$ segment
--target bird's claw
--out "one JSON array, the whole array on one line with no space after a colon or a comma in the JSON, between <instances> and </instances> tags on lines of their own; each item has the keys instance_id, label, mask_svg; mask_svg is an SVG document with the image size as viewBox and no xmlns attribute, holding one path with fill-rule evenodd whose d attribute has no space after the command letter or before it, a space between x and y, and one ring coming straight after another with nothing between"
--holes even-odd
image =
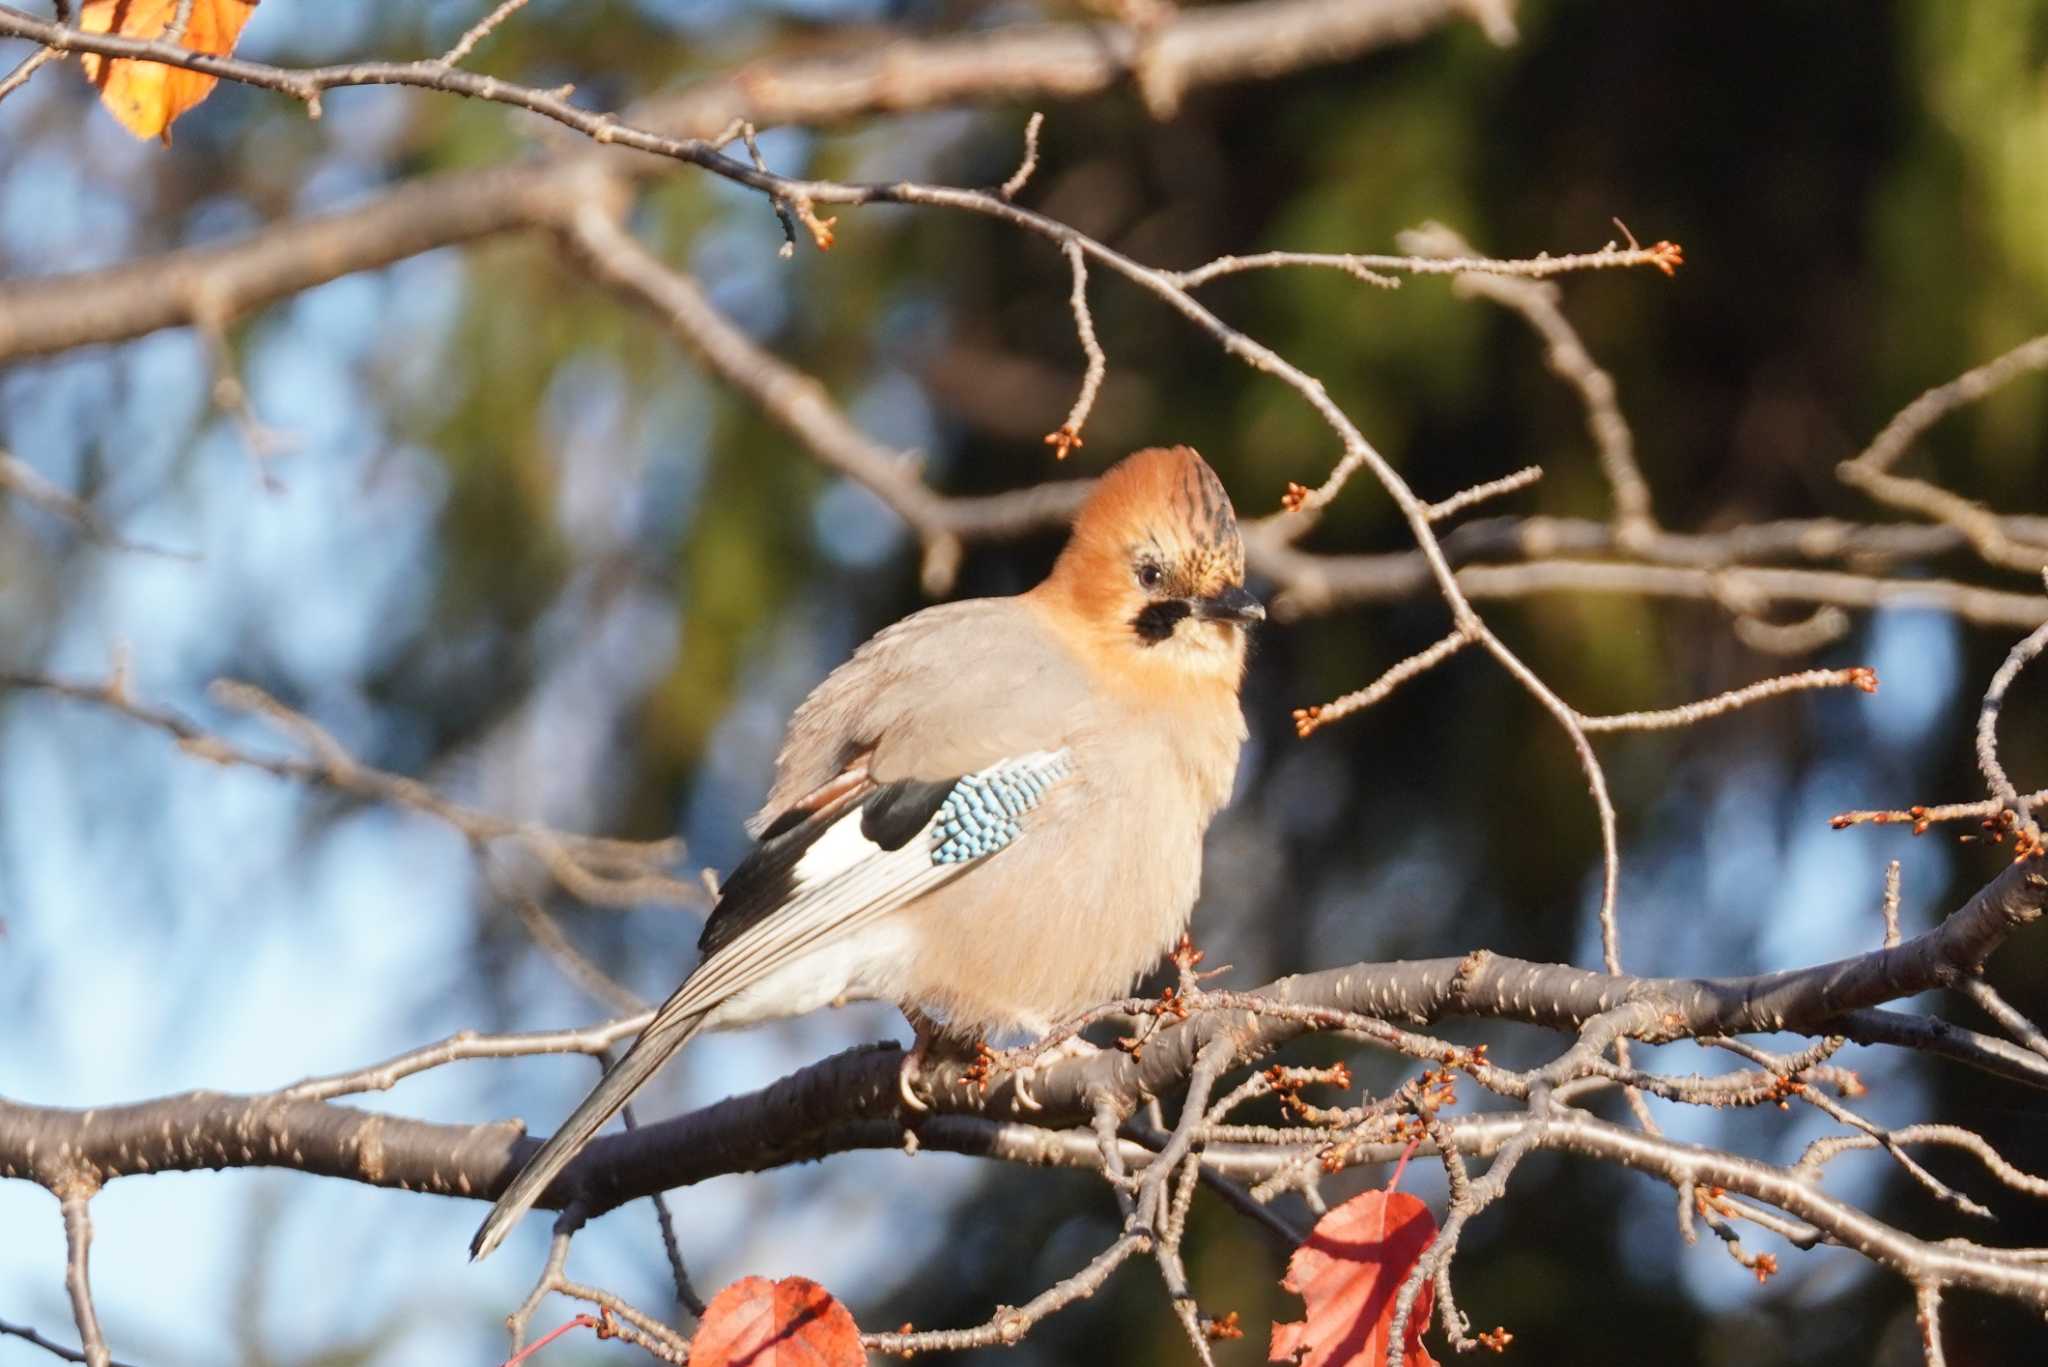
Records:
<instances>
[{"instance_id":1,"label":"bird's claw","mask_svg":"<svg viewBox=\"0 0 2048 1367\"><path fill-rule=\"evenodd\" d=\"M1013 1095L1018 1105L1032 1111L1042 1111L1043 1107L1030 1090L1030 1083L1037 1070L1036 1064L1022 1066L1014 1070L1011 1076Z\"/></svg>"},{"instance_id":2,"label":"bird's claw","mask_svg":"<svg viewBox=\"0 0 2048 1367\"><path fill-rule=\"evenodd\" d=\"M1077 1035L1069 1037L1028 1062L1015 1065L1008 1070L1013 1096L1018 1105L1028 1110L1039 1111L1044 1109L1030 1088L1041 1067L1047 1067L1073 1059L1089 1057L1100 1052L1099 1047Z\"/></svg>"},{"instance_id":3,"label":"bird's claw","mask_svg":"<svg viewBox=\"0 0 2048 1367\"><path fill-rule=\"evenodd\" d=\"M931 1107L918 1092L918 1076L924 1072L912 1055L905 1055L902 1068L897 1068L897 1096L901 1096L904 1111L930 1111Z\"/></svg>"},{"instance_id":4,"label":"bird's claw","mask_svg":"<svg viewBox=\"0 0 2048 1367\"><path fill-rule=\"evenodd\" d=\"M912 1112L925 1113L930 1110L929 1104L916 1094L916 1086L921 1077L922 1065L927 1049L927 1043L922 1036L906 1054L899 1068L897 1077L899 1096L904 1107Z\"/></svg>"}]
</instances>

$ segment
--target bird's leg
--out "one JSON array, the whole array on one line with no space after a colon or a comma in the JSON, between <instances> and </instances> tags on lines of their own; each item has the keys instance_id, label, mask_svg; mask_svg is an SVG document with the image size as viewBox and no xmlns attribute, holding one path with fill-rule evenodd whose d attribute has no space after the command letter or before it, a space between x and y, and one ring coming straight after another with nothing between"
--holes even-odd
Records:
<instances>
[{"instance_id":1,"label":"bird's leg","mask_svg":"<svg viewBox=\"0 0 2048 1367\"><path fill-rule=\"evenodd\" d=\"M899 1069L898 1081L900 1097L906 1108L921 1113L929 1111L929 1105L917 1095L915 1089L920 1077L923 1065L933 1047L943 1036L943 1028L914 1006L902 1005L901 1010L914 1029L915 1038Z\"/></svg>"}]
</instances>

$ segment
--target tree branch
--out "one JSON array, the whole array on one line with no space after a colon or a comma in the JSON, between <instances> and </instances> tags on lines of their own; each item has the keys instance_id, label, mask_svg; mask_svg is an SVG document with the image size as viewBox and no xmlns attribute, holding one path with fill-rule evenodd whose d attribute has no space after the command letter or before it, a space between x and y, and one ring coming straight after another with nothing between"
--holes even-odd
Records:
<instances>
[{"instance_id":1,"label":"tree branch","mask_svg":"<svg viewBox=\"0 0 2048 1367\"><path fill-rule=\"evenodd\" d=\"M1136 73L1140 58L1161 95L1354 59L1382 46L1410 42L1482 9L1446 0L1260 0L1177 12L1147 38L1129 25L1088 22L1019 25L961 37L850 41L846 52L832 56L764 59L627 111L624 119L680 141L712 139L738 121L760 126L829 124L873 113L902 113L959 104L1083 99L1106 92ZM0 288L0 362L130 338L199 320L202 303L224 320L352 272L380 267L434 248L537 225L530 199L550 200L594 165L637 179L669 173L672 164L581 147L536 165L445 173L408 183L357 209L268 228L237 242L182 251L106 270L14 282ZM0 6L0 34L47 44L39 52L88 51L158 60L289 93L385 80L475 96L512 86L433 62L364 64L299 72L191 52L173 43L88 34ZM1495 19L1487 30L1498 42L1511 39L1513 30Z\"/></svg>"}]
</instances>

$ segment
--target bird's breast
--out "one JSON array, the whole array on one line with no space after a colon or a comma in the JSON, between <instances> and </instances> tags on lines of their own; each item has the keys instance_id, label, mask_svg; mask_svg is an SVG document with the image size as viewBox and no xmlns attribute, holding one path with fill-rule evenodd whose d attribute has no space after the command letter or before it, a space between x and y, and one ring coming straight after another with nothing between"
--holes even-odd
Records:
<instances>
[{"instance_id":1,"label":"bird's breast","mask_svg":"<svg viewBox=\"0 0 2048 1367\"><path fill-rule=\"evenodd\" d=\"M1035 1031L1089 1006L1126 994L1185 930L1200 884L1203 834L1220 796L1188 780L1170 734L1147 738L1126 729L1075 742L1073 777L1049 793L1022 837L955 881L927 895L904 915L915 942L905 997L965 1033L987 1035Z\"/></svg>"}]
</instances>

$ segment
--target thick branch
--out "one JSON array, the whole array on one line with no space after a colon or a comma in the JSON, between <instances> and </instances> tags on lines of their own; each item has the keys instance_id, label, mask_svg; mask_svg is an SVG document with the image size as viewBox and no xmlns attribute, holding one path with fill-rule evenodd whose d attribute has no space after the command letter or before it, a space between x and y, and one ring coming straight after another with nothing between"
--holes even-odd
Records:
<instances>
[{"instance_id":1,"label":"thick branch","mask_svg":"<svg viewBox=\"0 0 2048 1367\"><path fill-rule=\"evenodd\" d=\"M162 328L203 323L217 327L255 308L354 272L383 267L433 249L530 226L538 221L536 207L560 193L570 169L567 159L543 167L515 166L444 175L401 186L367 205L343 213L295 219L224 245L184 249L103 270L14 281L0 288L0 363L137 337Z\"/></svg>"},{"instance_id":2,"label":"thick branch","mask_svg":"<svg viewBox=\"0 0 2048 1367\"><path fill-rule=\"evenodd\" d=\"M1978 625L2032 627L2048 618L2048 597L1935 579L1888 578L1870 574L1755 563L1794 558L1883 564L1944 553L1962 544L1962 537L1944 528L1854 525L1829 521L1760 524L1723 533L1656 533L1620 550L1614 530L1603 523L1530 517L1470 524L1444 538L1444 551L1460 564L1456 581L1471 599L1517 599L1558 592L1626 594L1698 600L1748 612L1778 604L1839 606L1844 608L1921 607L1945 611ZM1264 569L1285 586L1272 607L1281 620L1321 615L1354 603L1405 600L1426 592L1435 584L1429 564L1419 552L1324 557L1273 543L1260 546ZM1611 553L1627 553L1631 559L1597 560L1560 557ZM1526 557L1518 563L1471 563L1495 555Z\"/></svg>"},{"instance_id":3,"label":"thick branch","mask_svg":"<svg viewBox=\"0 0 2048 1367\"><path fill-rule=\"evenodd\" d=\"M694 279L653 255L619 224L615 215L601 200L579 197L561 206L560 223L573 261L598 282L651 313L715 375L754 402L768 416L795 436L823 463L864 485L916 530L930 553L965 538L1019 535L1060 524L1069 519L1090 486L1078 481L1052 482L1013 492L977 498L947 498L926 485L909 457L875 443L846 417L818 382L761 347L714 307Z\"/></svg>"},{"instance_id":4,"label":"thick branch","mask_svg":"<svg viewBox=\"0 0 2048 1367\"><path fill-rule=\"evenodd\" d=\"M2010 867L1942 924L1892 949L1789 972L1724 979L1636 979L1476 952L1463 958L1359 965L1278 980L1255 995L1259 1002L1423 1023L1458 1017L1521 1021L1571 1032L1625 1004L1652 1039L1783 1031L1833 1033L1842 1015L1953 982L1979 965L2012 931L2039 918L2048 902L2048 879L2039 860ZM79 1111L0 1101L0 1178L25 1178L47 1186L151 1171L276 1166L378 1185L489 1199L535 1147L515 1121L468 1127L415 1121L311 1100L196 1092L130 1105ZM762 1090L594 1143L540 1202L555 1208L573 1194L594 1214L662 1189L725 1173L780 1166L842 1149L902 1143L897 1051L867 1046L811 1065ZM1168 1093L1186 1077L1205 1045L1227 1038L1239 1063L1318 1027L1312 1011L1201 1010L1152 1034L1139 1057L1113 1051L1051 1065L1031 1085L1041 1110L1022 1107L1008 1082L987 1091L967 1064L928 1063L923 1080L936 1115L912 1127L925 1146L989 1152L995 1130L946 1126L948 1117L987 1117L1045 1125L1085 1125L1098 1095L1135 1107L1138 1097Z\"/></svg>"},{"instance_id":5,"label":"thick branch","mask_svg":"<svg viewBox=\"0 0 2048 1367\"><path fill-rule=\"evenodd\" d=\"M1079 99L1102 93L1144 67L1148 91L1174 92L1352 59L1378 47L1410 41L1465 16L1468 7L1446 0L1259 0L1253 3L1180 11L1146 36L1121 23L1075 22L1019 26L968 36L876 42L866 34L843 55L760 61L627 112L627 121L682 140L711 140L738 120L759 126L828 123L880 112L897 113L955 104ZM0 362L136 337L160 328L228 318L348 273L380 267L437 247L537 225L534 196L546 201L594 164L635 176L668 174L673 164L581 147L535 165L446 173L409 183L356 210L278 225L224 246L187 250L110 269L17 282L0 289ZM276 89L327 78L327 85L390 81L478 96L489 79L431 62L365 64L300 73L189 52L171 44L80 33L0 7L0 33L116 55L147 55Z\"/></svg>"}]
</instances>

